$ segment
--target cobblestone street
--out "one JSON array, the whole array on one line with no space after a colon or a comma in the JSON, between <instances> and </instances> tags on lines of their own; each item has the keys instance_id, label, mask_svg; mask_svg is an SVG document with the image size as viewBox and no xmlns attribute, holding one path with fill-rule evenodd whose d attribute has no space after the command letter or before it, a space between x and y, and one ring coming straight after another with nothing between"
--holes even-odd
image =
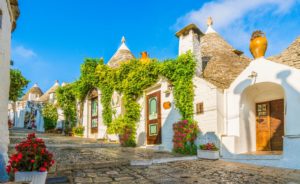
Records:
<instances>
[{"instance_id":1,"label":"cobblestone street","mask_svg":"<svg viewBox=\"0 0 300 184\"><path fill-rule=\"evenodd\" d=\"M156 164L148 166L130 166L130 160L146 160L156 158L163 158L178 157L182 156L166 152L159 152L138 148L122 148L114 143L107 143L103 141L85 139L46 134L37 134L44 139L49 149L54 153L56 162L55 166L49 171L48 178L63 176L68 178L70 183L82 184L89 183L300 183L300 170L295 170L281 169L221 161L197 160L171 162L173 163ZM14 144L21 141L26 135L27 131L12 131L11 138L10 152L13 152Z\"/></svg>"}]
</instances>

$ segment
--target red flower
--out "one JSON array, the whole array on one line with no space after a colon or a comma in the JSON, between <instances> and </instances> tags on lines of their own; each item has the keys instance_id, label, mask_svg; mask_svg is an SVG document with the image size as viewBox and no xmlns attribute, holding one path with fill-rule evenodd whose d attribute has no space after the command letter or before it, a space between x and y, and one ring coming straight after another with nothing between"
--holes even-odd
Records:
<instances>
[{"instance_id":1,"label":"red flower","mask_svg":"<svg viewBox=\"0 0 300 184\"><path fill-rule=\"evenodd\" d=\"M17 158L19 160L21 160L23 156L23 154L22 153L18 153Z\"/></svg>"},{"instance_id":2,"label":"red flower","mask_svg":"<svg viewBox=\"0 0 300 184\"><path fill-rule=\"evenodd\" d=\"M44 167L40 167L39 171L41 172L45 172L47 169Z\"/></svg>"},{"instance_id":3,"label":"red flower","mask_svg":"<svg viewBox=\"0 0 300 184\"><path fill-rule=\"evenodd\" d=\"M6 168L6 170L10 175L13 170L13 172L22 171L31 171L34 167L34 171L39 171L43 172L50 168L54 162L52 153L49 153L46 148L46 146L43 140L36 137L34 133L28 135L26 140L22 142L15 146L17 153L10 156L9 164ZM38 157L40 159L34 159Z\"/></svg>"},{"instance_id":4,"label":"red flower","mask_svg":"<svg viewBox=\"0 0 300 184\"><path fill-rule=\"evenodd\" d=\"M6 172L9 173L11 172L11 166L9 164L6 168Z\"/></svg>"},{"instance_id":5,"label":"red flower","mask_svg":"<svg viewBox=\"0 0 300 184\"><path fill-rule=\"evenodd\" d=\"M45 149L43 149L45 148L41 149L41 154L45 154Z\"/></svg>"}]
</instances>

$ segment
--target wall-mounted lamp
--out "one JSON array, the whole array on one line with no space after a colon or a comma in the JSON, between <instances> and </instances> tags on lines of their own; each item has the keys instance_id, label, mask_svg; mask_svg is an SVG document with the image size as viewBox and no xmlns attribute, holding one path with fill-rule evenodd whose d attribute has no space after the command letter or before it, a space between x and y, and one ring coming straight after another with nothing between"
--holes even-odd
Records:
<instances>
[{"instance_id":1,"label":"wall-mounted lamp","mask_svg":"<svg viewBox=\"0 0 300 184\"><path fill-rule=\"evenodd\" d=\"M248 76L248 78L256 78L258 74L254 71L253 72L252 70L251 75Z\"/></svg>"}]
</instances>

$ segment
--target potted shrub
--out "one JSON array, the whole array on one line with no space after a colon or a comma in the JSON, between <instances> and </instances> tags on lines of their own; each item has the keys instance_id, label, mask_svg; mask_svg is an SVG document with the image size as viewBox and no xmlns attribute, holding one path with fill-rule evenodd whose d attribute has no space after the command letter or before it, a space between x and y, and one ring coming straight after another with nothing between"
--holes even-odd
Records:
<instances>
[{"instance_id":1,"label":"potted shrub","mask_svg":"<svg viewBox=\"0 0 300 184\"><path fill-rule=\"evenodd\" d=\"M27 139L16 146L15 148L17 152L10 157L9 163L6 169L8 174L12 181L13 177L17 182L32 182L32 184L44 184L47 176L47 172L54 163L53 154L48 151L43 140L36 137L34 132L33 134L28 134Z\"/></svg>"},{"instance_id":2,"label":"potted shrub","mask_svg":"<svg viewBox=\"0 0 300 184\"><path fill-rule=\"evenodd\" d=\"M210 159L214 160L219 159L219 150L215 144L213 143L208 143L206 144L200 145L198 151L197 149L197 154L198 158L209 159Z\"/></svg>"}]
</instances>

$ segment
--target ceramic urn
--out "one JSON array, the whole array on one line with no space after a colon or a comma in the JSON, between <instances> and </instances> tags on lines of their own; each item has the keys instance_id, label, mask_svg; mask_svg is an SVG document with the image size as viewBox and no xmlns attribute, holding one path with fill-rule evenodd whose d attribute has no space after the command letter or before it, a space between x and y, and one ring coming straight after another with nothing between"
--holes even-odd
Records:
<instances>
[{"instance_id":1,"label":"ceramic urn","mask_svg":"<svg viewBox=\"0 0 300 184\"><path fill-rule=\"evenodd\" d=\"M255 59L262 57L264 57L265 53L267 49L267 45L268 45L267 39L265 35L262 31L254 31L252 34L251 40L250 43L250 51L254 58Z\"/></svg>"}]
</instances>

